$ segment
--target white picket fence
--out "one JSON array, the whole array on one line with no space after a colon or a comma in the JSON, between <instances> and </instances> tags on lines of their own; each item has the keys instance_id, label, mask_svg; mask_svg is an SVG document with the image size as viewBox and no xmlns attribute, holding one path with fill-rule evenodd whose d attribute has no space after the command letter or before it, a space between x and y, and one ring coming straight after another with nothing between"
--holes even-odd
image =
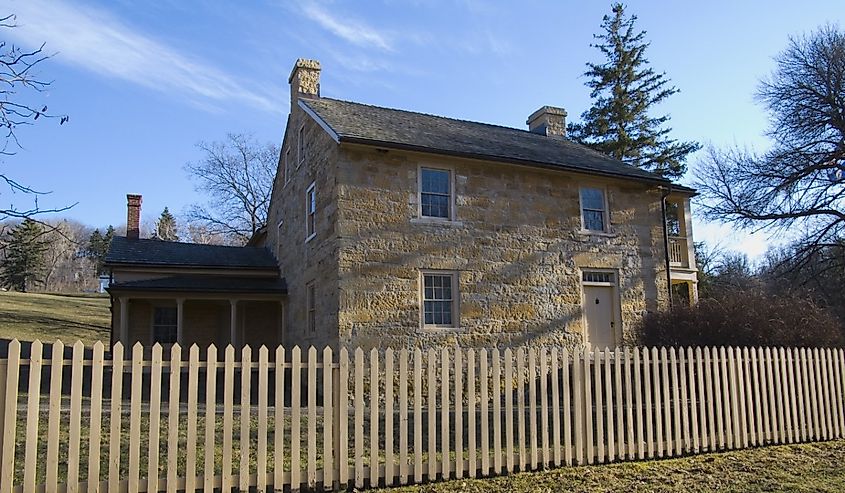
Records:
<instances>
[{"instance_id":1,"label":"white picket fence","mask_svg":"<svg viewBox=\"0 0 845 493\"><path fill-rule=\"evenodd\" d=\"M665 457L770 444L841 438L845 432L843 389L845 355L841 349L727 348L633 348L588 352L552 347L480 350L453 348L373 352L339 350L259 349L255 360L250 347L238 352L227 346L221 362L216 348L190 348L186 357L177 345L167 351L135 345L129 356L118 343L109 355L99 343L87 359L81 342L73 346L70 360L65 359L62 343L54 344L51 358L45 358L41 342L32 344L28 358L22 358L20 343L12 341L7 360L0 360L0 395L5 395L1 419L0 492L169 491L324 489L410 484L449 478L480 477L559 466Z\"/></svg>"}]
</instances>

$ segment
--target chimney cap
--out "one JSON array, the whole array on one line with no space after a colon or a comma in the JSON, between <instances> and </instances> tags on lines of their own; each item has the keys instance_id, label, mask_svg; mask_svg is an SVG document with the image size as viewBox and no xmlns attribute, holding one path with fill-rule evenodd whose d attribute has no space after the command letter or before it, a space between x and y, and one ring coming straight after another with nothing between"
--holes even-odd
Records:
<instances>
[{"instance_id":1,"label":"chimney cap","mask_svg":"<svg viewBox=\"0 0 845 493\"><path fill-rule=\"evenodd\" d=\"M567 111L563 108L550 106L546 105L541 107L530 115L525 123L529 125L531 124L531 122L544 115L553 115L565 117L567 116Z\"/></svg>"},{"instance_id":2,"label":"chimney cap","mask_svg":"<svg viewBox=\"0 0 845 493\"><path fill-rule=\"evenodd\" d=\"M290 74L288 81L288 84L292 82L297 71L301 69L306 69L320 71L322 66L318 60L311 59L299 58L294 65Z\"/></svg>"}]
</instances>

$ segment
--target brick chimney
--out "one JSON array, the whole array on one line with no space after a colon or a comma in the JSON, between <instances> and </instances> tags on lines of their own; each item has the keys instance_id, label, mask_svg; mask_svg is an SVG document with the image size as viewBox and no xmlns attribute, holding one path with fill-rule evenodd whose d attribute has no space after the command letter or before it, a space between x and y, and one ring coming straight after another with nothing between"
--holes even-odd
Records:
<instances>
[{"instance_id":1,"label":"brick chimney","mask_svg":"<svg viewBox=\"0 0 845 493\"><path fill-rule=\"evenodd\" d=\"M291 91L291 106L293 107L296 103L297 98L302 97L318 98L320 95L320 73L321 69L320 62L316 60L304 59L301 58L296 61L289 78L289 82Z\"/></svg>"},{"instance_id":2,"label":"brick chimney","mask_svg":"<svg viewBox=\"0 0 845 493\"><path fill-rule=\"evenodd\" d=\"M547 106L543 106L528 117L527 123L530 132L555 138L564 138L566 135L566 120L567 112L562 108Z\"/></svg>"},{"instance_id":3,"label":"brick chimney","mask_svg":"<svg viewBox=\"0 0 845 493\"><path fill-rule=\"evenodd\" d=\"M126 237L129 239L139 239L140 233L140 219L142 196L134 194L127 194L127 218Z\"/></svg>"}]
</instances>

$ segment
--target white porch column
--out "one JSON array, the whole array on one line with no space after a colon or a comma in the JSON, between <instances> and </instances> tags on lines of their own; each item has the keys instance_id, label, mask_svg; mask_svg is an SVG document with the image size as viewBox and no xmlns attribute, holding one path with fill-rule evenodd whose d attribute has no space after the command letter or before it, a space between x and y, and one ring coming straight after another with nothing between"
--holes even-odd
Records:
<instances>
[{"instance_id":1,"label":"white porch column","mask_svg":"<svg viewBox=\"0 0 845 493\"><path fill-rule=\"evenodd\" d=\"M120 318L119 341L125 346L125 350L128 350L129 336L128 322L129 314L128 305L129 301L129 297L120 297L119 300L120 314Z\"/></svg>"},{"instance_id":2,"label":"white porch column","mask_svg":"<svg viewBox=\"0 0 845 493\"><path fill-rule=\"evenodd\" d=\"M184 309L184 298L179 298L176 300L177 304L177 344L183 347L183 331Z\"/></svg>"},{"instance_id":3,"label":"white porch column","mask_svg":"<svg viewBox=\"0 0 845 493\"><path fill-rule=\"evenodd\" d=\"M230 321L230 343L233 347L237 347L237 300L230 300L230 312L231 316Z\"/></svg>"}]
</instances>

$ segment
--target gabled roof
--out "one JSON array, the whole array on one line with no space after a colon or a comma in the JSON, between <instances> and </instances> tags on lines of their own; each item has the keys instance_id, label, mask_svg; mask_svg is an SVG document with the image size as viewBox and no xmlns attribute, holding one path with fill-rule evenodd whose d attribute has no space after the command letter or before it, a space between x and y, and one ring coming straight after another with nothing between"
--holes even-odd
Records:
<instances>
[{"instance_id":1,"label":"gabled roof","mask_svg":"<svg viewBox=\"0 0 845 493\"><path fill-rule=\"evenodd\" d=\"M300 98L299 105L317 119L340 142L356 143L528 165L634 179L668 185L670 181L655 174L624 163L564 138L553 138L519 129L374 106L327 98ZM679 185L671 185L677 189L688 189Z\"/></svg>"},{"instance_id":2,"label":"gabled roof","mask_svg":"<svg viewBox=\"0 0 845 493\"><path fill-rule=\"evenodd\" d=\"M287 288L285 279L276 277L254 277L205 276L198 275L194 276L179 276L156 279L130 281L113 284L107 289L111 292L124 291L159 291L182 292L206 292L278 294L287 294Z\"/></svg>"},{"instance_id":3,"label":"gabled roof","mask_svg":"<svg viewBox=\"0 0 845 493\"><path fill-rule=\"evenodd\" d=\"M278 265L274 257L267 249L260 247L240 247L196 244L145 239L130 239L120 236L114 236L105 259L106 265L177 267L224 269L270 270L278 272Z\"/></svg>"}]
</instances>

